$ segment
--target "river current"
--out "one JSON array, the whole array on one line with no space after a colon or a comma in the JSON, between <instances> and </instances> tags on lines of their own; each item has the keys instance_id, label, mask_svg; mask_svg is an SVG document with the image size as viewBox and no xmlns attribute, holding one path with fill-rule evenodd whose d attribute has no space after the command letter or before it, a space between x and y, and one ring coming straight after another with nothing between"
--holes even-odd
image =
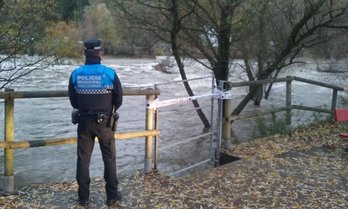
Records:
<instances>
[{"instance_id":1,"label":"river current","mask_svg":"<svg viewBox=\"0 0 348 209\"><path fill-rule=\"evenodd\" d=\"M203 126L191 103L183 103L159 108L159 127L160 131L159 152L159 171L169 174L209 158L210 137L203 137L187 142L179 144L177 143L203 133ZM71 107L68 98L39 98L35 99L15 99L15 141L71 137L76 137L76 126L71 123ZM16 186L21 186L36 183L63 181L70 181L75 179L76 163L76 145L61 145L63 146L43 147L15 150L15 180ZM117 59L107 58L102 60L102 63L115 69L124 87L144 88L151 87L156 83L161 91L160 100L188 97L181 81L181 77L175 65L166 72L157 71L154 67L159 61L155 59ZM58 65L40 72L35 72L30 76L11 86L15 91L46 90L67 90L69 75L79 64L69 64L67 65ZM120 175L144 168L144 137L139 139L121 140L116 142L117 164L118 174ZM145 130L145 96L125 96L123 106L119 109L120 117L118 125L118 132L136 131ZM330 107L332 90L297 82L293 83L293 103L311 106L323 106ZM331 73L316 71L317 63L307 61L306 64L299 64L288 68L279 77L291 75L342 86L346 83L345 74L335 75ZM185 64L188 78L205 78L191 81L190 85L197 96L211 92L212 88L211 72L203 67L188 60ZM271 107L283 107L285 103L285 83L276 83L273 87L269 101L263 100L261 107L255 108L250 102L244 112L262 111ZM257 134L250 126L253 122L247 120L233 123L234 137L241 141L252 140ZM90 166L91 177L103 177L103 164L98 144L96 142ZM231 71L231 81L241 81L246 76L241 73L238 63L233 63ZM234 105L240 101L247 92L247 88L236 88L231 91L233 97L232 104ZM211 113L211 98L198 100L206 116L210 121ZM3 101L0 101L0 130L4 129L4 109ZM0 174L4 173L3 158L3 151L0 151ZM213 123L216 124L217 106L215 101L213 115ZM306 117L301 114L297 121L308 119L312 113L306 113ZM346 96L346 92L340 92L339 96ZM0 140L4 138L2 131L0 131Z\"/></svg>"}]
</instances>

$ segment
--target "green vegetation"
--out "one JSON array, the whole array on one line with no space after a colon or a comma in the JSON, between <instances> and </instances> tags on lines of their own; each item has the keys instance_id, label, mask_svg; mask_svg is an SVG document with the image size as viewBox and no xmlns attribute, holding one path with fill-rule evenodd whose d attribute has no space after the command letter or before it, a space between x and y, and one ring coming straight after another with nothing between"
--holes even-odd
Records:
<instances>
[{"instance_id":1,"label":"green vegetation","mask_svg":"<svg viewBox=\"0 0 348 209\"><path fill-rule=\"evenodd\" d=\"M81 19L83 13L83 9L84 7L89 5L89 4L88 0L58 0L57 7L58 12L60 16L60 20L67 22L73 21L77 21Z\"/></svg>"},{"instance_id":2,"label":"green vegetation","mask_svg":"<svg viewBox=\"0 0 348 209\"><path fill-rule=\"evenodd\" d=\"M77 58L75 59L81 58L82 52L82 47L80 43L79 32L75 24L71 22L72 23L68 23L61 21L53 25L47 26L45 31L47 35L42 39L42 41L37 44L36 49L39 54L43 54L48 53L58 58L62 58L66 57L73 58Z\"/></svg>"},{"instance_id":3,"label":"green vegetation","mask_svg":"<svg viewBox=\"0 0 348 209\"><path fill-rule=\"evenodd\" d=\"M293 121L293 124L297 124L288 127L286 123L285 113L272 113L271 116L265 117L260 117L255 119L256 125L256 133L257 137L265 137L280 134L282 135L287 133L289 129L291 130L305 128L310 126L314 124L319 124L326 123L332 121L332 117L331 114L324 113L320 112L313 112L305 119L303 119L303 111L299 110L292 110L292 118L297 118L297 121ZM319 106L319 108L328 109L327 107L323 106Z\"/></svg>"},{"instance_id":4,"label":"green vegetation","mask_svg":"<svg viewBox=\"0 0 348 209\"><path fill-rule=\"evenodd\" d=\"M346 97L341 96L340 98L340 102L342 106L347 107L348 105L348 98Z\"/></svg>"},{"instance_id":5,"label":"green vegetation","mask_svg":"<svg viewBox=\"0 0 348 209\"><path fill-rule=\"evenodd\" d=\"M257 137L264 137L273 135L278 134L286 134L287 132L287 127L286 120L284 114L280 114L272 113L270 118L267 118L267 119L264 117L260 118L256 118L255 122L256 122L256 132Z\"/></svg>"}]
</instances>

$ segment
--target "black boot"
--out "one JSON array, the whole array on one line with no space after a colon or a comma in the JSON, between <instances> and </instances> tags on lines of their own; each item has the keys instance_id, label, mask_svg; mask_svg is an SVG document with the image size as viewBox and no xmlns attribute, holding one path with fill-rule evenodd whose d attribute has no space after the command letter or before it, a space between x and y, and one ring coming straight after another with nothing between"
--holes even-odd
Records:
<instances>
[{"instance_id":1,"label":"black boot","mask_svg":"<svg viewBox=\"0 0 348 209\"><path fill-rule=\"evenodd\" d=\"M90 203L88 199L84 200L86 199L79 199L79 204L84 207L90 206L89 205Z\"/></svg>"},{"instance_id":2,"label":"black boot","mask_svg":"<svg viewBox=\"0 0 348 209\"><path fill-rule=\"evenodd\" d=\"M116 197L115 197L111 199L107 199L106 204L107 206L111 206L115 204L116 202L120 202L122 199L122 193L118 191Z\"/></svg>"}]
</instances>

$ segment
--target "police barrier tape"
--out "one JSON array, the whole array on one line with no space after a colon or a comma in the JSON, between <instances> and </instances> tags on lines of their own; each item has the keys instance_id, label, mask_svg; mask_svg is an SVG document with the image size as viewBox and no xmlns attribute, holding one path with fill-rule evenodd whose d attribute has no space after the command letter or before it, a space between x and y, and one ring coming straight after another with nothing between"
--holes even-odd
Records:
<instances>
[{"instance_id":1,"label":"police barrier tape","mask_svg":"<svg viewBox=\"0 0 348 209\"><path fill-rule=\"evenodd\" d=\"M193 100L196 100L209 97L212 97L216 99L231 99L232 97L231 93L229 92L224 92L220 90L216 89L213 89L215 90L211 93L204 94L195 96L183 97L179 98L171 99L160 101L158 98L152 101L147 100L146 106L150 109L154 109L162 107L167 106L178 104L182 104Z\"/></svg>"}]
</instances>

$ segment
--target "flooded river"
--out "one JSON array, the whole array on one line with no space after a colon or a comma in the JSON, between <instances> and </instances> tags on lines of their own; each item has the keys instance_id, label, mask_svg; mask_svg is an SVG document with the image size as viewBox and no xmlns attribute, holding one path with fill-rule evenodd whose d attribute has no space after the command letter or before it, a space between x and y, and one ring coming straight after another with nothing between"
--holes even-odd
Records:
<instances>
[{"instance_id":1,"label":"flooded river","mask_svg":"<svg viewBox=\"0 0 348 209\"><path fill-rule=\"evenodd\" d=\"M159 145L159 170L166 173L171 173L207 159L209 155L209 137L204 137L180 144L176 143L203 133L203 126L196 113L191 103L186 103L159 108L159 117L160 140ZM71 123L70 115L72 110L68 98L40 98L36 99L15 99L15 137L17 141L55 138L76 137L76 126ZM17 187L34 183L62 181L70 181L75 179L76 161L76 145L62 145L64 146L43 147L15 150L15 181ZM156 83L161 91L160 100L183 97L187 95L182 83L178 82L181 78L175 66L167 73L154 70L154 66L158 63L155 59L109 59L101 61L105 64L115 69L124 87L144 88L151 87ZM78 65L73 64L69 65L60 65L40 72L36 72L29 78L24 79L18 84L11 86L17 91L26 90L67 90L69 76L71 72ZM144 138L134 139L117 141L117 167L119 175L144 168ZM120 118L118 132L145 130L145 96L126 96L122 106L119 110ZM331 90L294 82L293 87L294 103L318 106L331 106ZM295 71L297 76L339 85L344 85L344 80L334 77L328 73L317 72L314 65L304 65L291 67L279 77L290 75ZM281 106L285 105L285 83L274 84L270 99L266 101L255 111L261 111L265 108ZM255 135L255 131L249 127L250 121L235 122L233 126L236 137L241 141L251 140ZM95 145L90 167L92 177L99 177L103 175L103 164L98 144ZM211 75L210 71L196 64L187 61L187 78L207 77ZM211 78L205 78L190 82L194 92L198 95L211 92ZM233 98L232 103L236 104L246 94L247 88L232 89ZM211 100L209 98L199 100L205 114L210 121ZM231 71L233 81L241 81L236 68ZM0 130L3 130L3 101L1 101L0 110L1 115L0 122ZM0 173L3 173L3 151L0 151ZM252 112L256 109L250 104L245 111ZM215 104L214 113L216 119L217 106ZM3 139L3 133L0 131L0 139Z\"/></svg>"}]
</instances>

